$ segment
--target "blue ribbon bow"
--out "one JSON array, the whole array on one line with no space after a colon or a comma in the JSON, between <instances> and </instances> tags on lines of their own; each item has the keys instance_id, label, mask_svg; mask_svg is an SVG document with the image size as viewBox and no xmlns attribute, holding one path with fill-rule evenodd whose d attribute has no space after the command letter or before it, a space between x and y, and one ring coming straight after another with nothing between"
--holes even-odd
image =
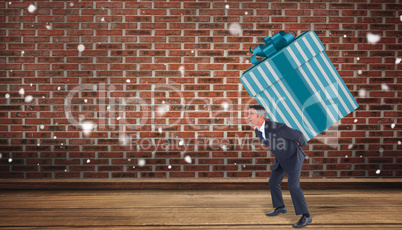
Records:
<instances>
[{"instance_id":1,"label":"blue ribbon bow","mask_svg":"<svg viewBox=\"0 0 402 230\"><path fill-rule=\"evenodd\" d=\"M295 36L294 37L291 33L287 33L284 31L280 31L280 32L271 37L267 36L268 37L265 37L263 41L266 44L255 45L253 46L257 46L252 50L251 51L252 45L249 49L250 52L254 54L250 59L251 63L255 65L261 62L257 60L257 56L262 57L268 57L272 55L284 47L288 45L294 40L296 35L294 31Z\"/></svg>"}]
</instances>

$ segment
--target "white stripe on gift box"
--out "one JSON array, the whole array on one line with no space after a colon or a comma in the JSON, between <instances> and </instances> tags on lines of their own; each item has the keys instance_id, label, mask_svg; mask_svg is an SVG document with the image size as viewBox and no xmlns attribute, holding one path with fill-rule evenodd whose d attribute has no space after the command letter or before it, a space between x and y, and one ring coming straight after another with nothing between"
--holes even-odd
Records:
<instances>
[{"instance_id":1,"label":"white stripe on gift box","mask_svg":"<svg viewBox=\"0 0 402 230\"><path fill-rule=\"evenodd\" d=\"M296 56L293 52L293 51L289 45L287 48L287 50L292 57L292 58L296 63L297 66L300 66L301 64Z\"/></svg>"},{"instance_id":2,"label":"white stripe on gift box","mask_svg":"<svg viewBox=\"0 0 402 230\"><path fill-rule=\"evenodd\" d=\"M274 121L278 121L278 120L271 111L269 107L265 102L265 100L259 95L255 96L257 97L259 101L263 104L263 106L267 112L268 112L270 116Z\"/></svg>"},{"instance_id":3,"label":"white stripe on gift box","mask_svg":"<svg viewBox=\"0 0 402 230\"><path fill-rule=\"evenodd\" d=\"M246 77L245 77L242 79L243 81L246 85L247 89L249 89L249 90L252 94L253 98L256 94L256 93L249 83Z\"/></svg>"},{"instance_id":4,"label":"white stripe on gift box","mask_svg":"<svg viewBox=\"0 0 402 230\"><path fill-rule=\"evenodd\" d=\"M309 60L306 55L302 50L298 42L296 41L294 44L294 45L298 50L302 57L303 57L304 61L308 61Z\"/></svg>"},{"instance_id":5,"label":"white stripe on gift box","mask_svg":"<svg viewBox=\"0 0 402 230\"><path fill-rule=\"evenodd\" d=\"M270 72L272 74L279 84L281 88L285 93L291 102L293 106L297 111L302 118L305 123L312 132L314 136L316 136L316 132L315 131L312 127L310 123L307 118L303 114L299 107L293 98L290 94L288 90L283 84L276 73L273 69L271 65L276 65L273 63L269 64L267 60L265 63L265 64ZM288 110L289 113L292 117L295 122L299 128L304 134L307 138L307 133L296 118L294 116L292 112Z\"/></svg>"},{"instance_id":6,"label":"white stripe on gift box","mask_svg":"<svg viewBox=\"0 0 402 230\"><path fill-rule=\"evenodd\" d=\"M313 49L307 40L306 37L303 37L302 39L307 46L311 54L315 57L316 55L315 51Z\"/></svg>"},{"instance_id":7,"label":"white stripe on gift box","mask_svg":"<svg viewBox=\"0 0 402 230\"><path fill-rule=\"evenodd\" d=\"M307 57L302 49L298 43L296 41L295 45L299 52L301 53L305 60L305 64L316 81L319 85L322 92L324 92L324 93L327 98L335 108L340 118L343 117L336 104L332 99L332 98L327 91L313 69L312 68ZM326 105L326 103L322 103L327 111L330 117L334 124L337 121ZM316 63L322 73L323 73L322 67L321 67L319 63ZM328 84L329 83L333 88L333 86L327 77ZM314 91L317 91L314 86L311 85L309 85L313 88L314 87ZM306 45L309 46L308 42ZM336 92L334 88L334 92ZM301 68L300 66L299 69Z\"/></svg>"},{"instance_id":8,"label":"white stripe on gift box","mask_svg":"<svg viewBox=\"0 0 402 230\"><path fill-rule=\"evenodd\" d=\"M257 68L259 72L263 77L266 82L267 82L269 86L273 84L272 83L266 75L262 69L261 66L258 66Z\"/></svg>"},{"instance_id":9,"label":"white stripe on gift box","mask_svg":"<svg viewBox=\"0 0 402 230\"><path fill-rule=\"evenodd\" d=\"M251 73L249 73L253 80L255 84L256 84L260 91L262 91L264 89L257 78L256 77L252 71L249 72Z\"/></svg>"},{"instance_id":10,"label":"white stripe on gift box","mask_svg":"<svg viewBox=\"0 0 402 230\"><path fill-rule=\"evenodd\" d=\"M317 40L317 38L313 32L309 32L311 33L308 33L312 38L314 41L316 45L319 49L321 51L325 50L324 49L323 45Z\"/></svg>"}]
</instances>

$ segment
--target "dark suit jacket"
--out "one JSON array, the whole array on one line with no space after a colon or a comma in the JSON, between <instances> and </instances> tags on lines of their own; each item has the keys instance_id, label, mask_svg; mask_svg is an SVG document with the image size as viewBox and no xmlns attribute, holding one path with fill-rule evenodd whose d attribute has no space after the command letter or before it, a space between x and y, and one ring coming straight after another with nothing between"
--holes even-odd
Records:
<instances>
[{"instance_id":1,"label":"dark suit jacket","mask_svg":"<svg viewBox=\"0 0 402 230\"><path fill-rule=\"evenodd\" d=\"M265 123L265 135L266 139L263 139L260 135L258 129L255 129L256 134L271 151L275 157L274 164L272 170L275 170L280 164L284 170L288 173L293 172L296 170L301 170L302 165L305 157L306 156L304 152L300 147L301 146L303 147L308 146L305 138L301 131L290 128L285 124L266 120ZM297 141L300 145L300 146L295 142Z\"/></svg>"}]
</instances>

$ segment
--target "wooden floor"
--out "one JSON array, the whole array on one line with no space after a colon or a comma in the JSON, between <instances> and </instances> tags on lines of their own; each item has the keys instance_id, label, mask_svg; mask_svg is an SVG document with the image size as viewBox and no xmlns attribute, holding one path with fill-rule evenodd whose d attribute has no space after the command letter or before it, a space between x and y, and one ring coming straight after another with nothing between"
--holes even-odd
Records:
<instances>
[{"instance_id":1,"label":"wooden floor","mask_svg":"<svg viewBox=\"0 0 402 230\"><path fill-rule=\"evenodd\" d=\"M272 210L271 200L269 190L92 190L31 190L17 191L19 190L0 191L0 229L292 229L292 224L296 223L300 216L295 215L290 195L288 190L283 190L285 203L288 209L288 213L273 217L268 217L264 214ZM307 229L402 229L402 190L304 190L305 196L314 222L305 228Z\"/></svg>"}]
</instances>

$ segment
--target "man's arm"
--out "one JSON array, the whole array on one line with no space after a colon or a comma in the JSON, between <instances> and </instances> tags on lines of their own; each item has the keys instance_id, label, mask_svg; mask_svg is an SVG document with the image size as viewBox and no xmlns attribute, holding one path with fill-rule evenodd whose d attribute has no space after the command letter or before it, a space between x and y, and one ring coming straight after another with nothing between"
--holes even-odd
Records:
<instances>
[{"instance_id":1,"label":"man's arm","mask_svg":"<svg viewBox=\"0 0 402 230\"><path fill-rule=\"evenodd\" d=\"M277 135L283 138L291 140L296 141L297 144L303 147L309 146L308 145L304 136L302 132L298 130L293 129L284 124L280 123L278 123L277 130Z\"/></svg>"}]
</instances>

